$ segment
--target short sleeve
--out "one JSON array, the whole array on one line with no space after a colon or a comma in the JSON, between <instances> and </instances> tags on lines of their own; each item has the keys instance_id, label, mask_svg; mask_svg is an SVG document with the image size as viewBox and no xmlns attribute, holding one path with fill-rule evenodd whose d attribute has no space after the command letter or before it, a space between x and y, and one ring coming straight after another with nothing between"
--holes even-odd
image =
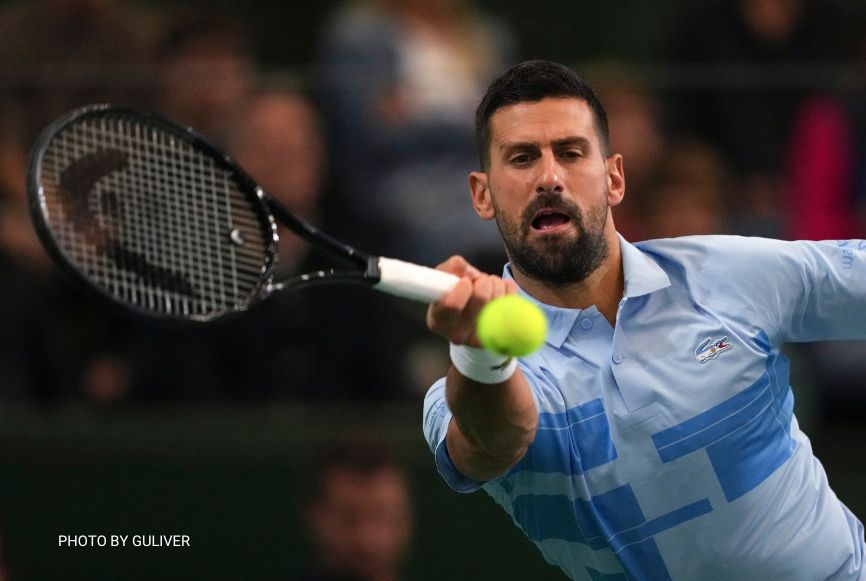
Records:
<instances>
[{"instance_id":1,"label":"short sleeve","mask_svg":"<svg viewBox=\"0 0 866 581\"><path fill-rule=\"evenodd\" d=\"M482 487L483 482L476 481L463 476L454 465L448 453L446 438L449 425L453 416L447 404L445 396L445 378L442 378L431 387L424 400L423 417L423 430L425 438L431 451L434 455L437 470L449 486L456 491L464 493L474 492Z\"/></svg>"}]
</instances>

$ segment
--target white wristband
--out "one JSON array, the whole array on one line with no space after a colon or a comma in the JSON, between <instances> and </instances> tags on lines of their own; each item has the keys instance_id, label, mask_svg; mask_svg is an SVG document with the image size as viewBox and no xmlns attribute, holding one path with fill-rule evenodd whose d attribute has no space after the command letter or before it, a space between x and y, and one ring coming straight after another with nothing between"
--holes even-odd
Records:
<instances>
[{"instance_id":1,"label":"white wristband","mask_svg":"<svg viewBox=\"0 0 866 581\"><path fill-rule=\"evenodd\" d=\"M479 383L492 384L501 383L509 379L514 373L517 367L517 360L513 357L503 358L506 356L494 354L484 349L471 347L464 345L457 345L450 343L450 356L453 366L464 376Z\"/></svg>"}]
</instances>

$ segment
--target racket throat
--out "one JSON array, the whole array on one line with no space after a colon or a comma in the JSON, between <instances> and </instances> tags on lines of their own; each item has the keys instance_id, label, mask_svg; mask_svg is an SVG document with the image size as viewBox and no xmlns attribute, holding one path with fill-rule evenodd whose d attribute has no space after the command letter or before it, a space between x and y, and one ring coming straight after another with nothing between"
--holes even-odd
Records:
<instances>
[{"instance_id":1,"label":"racket throat","mask_svg":"<svg viewBox=\"0 0 866 581\"><path fill-rule=\"evenodd\" d=\"M327 269L296 275L281 281L272 281L264 287L261 298L265 298L272 293L286 289L293 289L328 284L353 284L374 287L379 283L381 276L378 257L368 256L365 270L345 270Z\"/></svg>"},{"instance_id":2,"label":"racket throat","mask_svg":"<svg viewBox=\"0 0 866 581\"><path fill-rule=\"evenodd\" d=\"M377 256L368 256L366 268L364 275L365 280L372 286L376 286L380 283L382 276L382 272L380 268L380 262L381 258Z\"/></svg>"}]
</instances>

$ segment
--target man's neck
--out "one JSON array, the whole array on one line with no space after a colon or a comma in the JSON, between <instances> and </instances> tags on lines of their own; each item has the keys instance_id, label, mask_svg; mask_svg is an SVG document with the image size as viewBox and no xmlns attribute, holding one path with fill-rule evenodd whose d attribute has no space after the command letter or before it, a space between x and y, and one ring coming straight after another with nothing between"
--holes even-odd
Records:
<instances>
[{"instance_id":1,"label":"man's neck","mask_svg":"<svg viewBox=\"0 0 866 581\"><path fill-rule=\"evenodd\" d=\"M555 307L584 309L594 305L613 327L615 326L618 307L624 291L624 277L620 244L615 231L611 229L607 235L607 254L600 266L582 281L564 286L553 286L548 283L528 277L512 264L512 274L519 287L541 302Z\"/></svg>"}]
</instances>

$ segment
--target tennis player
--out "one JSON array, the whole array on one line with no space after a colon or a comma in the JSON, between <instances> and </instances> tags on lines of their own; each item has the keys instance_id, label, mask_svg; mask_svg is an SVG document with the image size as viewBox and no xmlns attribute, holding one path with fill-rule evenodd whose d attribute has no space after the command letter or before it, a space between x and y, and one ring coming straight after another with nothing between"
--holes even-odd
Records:
<instances>
[{"instance_id":1,"label":"tennis player","mask_svg":"<svg viewBox=\"0 0 866 581\"><path fill-rule=\"evenodd\" d=\"M452 369L427 392L422 427L441 474L451 487L464 493L484 488L549 560L574 580L865 580L863 525L834 494L794 415L787 360L780 352L782 342L866 338L866 241L792 242L724 236L704 236L630 243L617 234L611 212L624 196L623 158L609 151L606 113L593 90L568 68L548 61L529 61L507 71L490 86L477 111L476 128L482 170L469 175L472 200L479 217L497 222L510 258L502 278L483 274L457 256L439 266L463 278L456 288L428 309L428 327L451 342ZM490 298L515 291L538 303L550 319L550 334L541 350L516 362L481 351L473 329L478 311Z\"/></svg>"}]
</instances>

